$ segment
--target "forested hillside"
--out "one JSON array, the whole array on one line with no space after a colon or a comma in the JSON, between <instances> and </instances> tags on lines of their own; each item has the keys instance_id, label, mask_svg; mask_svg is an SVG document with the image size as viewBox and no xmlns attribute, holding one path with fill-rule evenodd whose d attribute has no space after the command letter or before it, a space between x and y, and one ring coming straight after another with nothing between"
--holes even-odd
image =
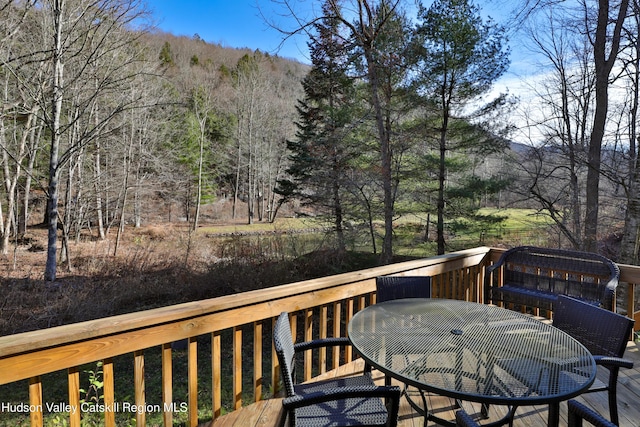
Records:
<instances>
[{"instance_id":1,"label":"forested hillside","mask_svg":"<svg viewBox=\"0 0 640 427\"><path fill-rule=\"evenodd\" d=\"M353 8L364 12L354 18L335 1L320 1L315 20L301 23L310 36L310 65L258 51L227 48L192 37L177 37L146 26L148 15L138 0L56 0L30 1L0 0L0 76L2 80L0 139L3 184L0 188L0 252L6 256L38 224L48 229L46 280L55 281L58 261L70 259L70 241L115 236L112 252L117 255L125 228L174 221L197 231L203 219L270 223L279 215L308 215L325 219L332 233L326 244L343 252L349 244L346 229L360 231L384 263L392 261L395 224L403 217L417 218L423 239L436 241L438 254L447 251L449 237L464 230L482 230L502 220L480 208L524 207L537 209L554 221L554 244L598 251L598 242L625 228L623 251L629 263L637 258L638 183L635 121L639 93L637 40L627 34L628 43L620 43L622 29L636 35L632 14L621 4L598 28L610 37L595 38L595 23L569 18L581 15L580 8L547 9L524 2L528 20L543 17L549 39L534 31L529 34L535 46L556 66L545 81L533 88L539 101L518 106L516 97L493 92L493 86L509 67L510 48L505 26L489 18L471 1L436 0L409 10L402 1L351 0ZM625 97L607 96L613 64L620 63L615 84L628 89ZM611 51L609 61L600 65L594 53L598 41ZM584 14L597 11L596 1L582 4ZM510 140L516 135L528 145L516 145ZM560 42L572 47L553 52ZM526 110L544 104L540 111Z\"/></svg>"},{"instance_id":2,"label":"forested hillside","mask_svg":"<svg viewBox=\"0 0 640 427\"><path fill-rule=\"evenodd\" d=\"M7 255L13 243L19 242L32 226L42 223L50 228L48 247L57 247L56 240L61 235L63 261L68 255L69 241L87 233L102 238L109 233L120 235L125 225L139 225L167 221L186 221L197 229L200 206L221 199L230 200L234 216L259 220L271 220L276 212L275 182L282 174L286 159L286 140L294 136L295 102L301 95L301 83L308 66L254 50L225 48L194 38L178 37L142 27L146 19L140 3L132 1L18 2L1 0L0 5L0 75L3 84L0 118L1 161L4 185L0 189L0 252ZM55 279L55 254L46 275Z\"/></svg>"}]
</instances>

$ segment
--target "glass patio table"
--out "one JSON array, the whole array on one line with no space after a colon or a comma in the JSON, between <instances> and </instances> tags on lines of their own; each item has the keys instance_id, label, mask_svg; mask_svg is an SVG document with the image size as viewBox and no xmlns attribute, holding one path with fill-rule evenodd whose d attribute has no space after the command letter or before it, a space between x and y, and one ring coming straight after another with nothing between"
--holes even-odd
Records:
<instances>
[{"instance_id":1,"label":"glass patio table","mask_svg":"<svg viewBox=\"0 0 640 427\"><path fill-rule=\"evenodd\" d=\"M549 426L559 426L559 403L576 396L587 390L595 379L596 367L593 357L585 347L565 332L523 314L495 306L455 300L411 298L389 301L369 306L355 314L348 326L348 336L354 348L367 363L393 378L422 391L461 400L481 403L485 416L489 405L506 405L510 409L505 417L488 425L499 425L512 422L517 406L549 404ZM450 421L441 419L426 407L427 402L423 395L425 422L430 419L444 425L456 425ZM414 408L420 408L410 399Z\"/></svg>"}]
</instances>

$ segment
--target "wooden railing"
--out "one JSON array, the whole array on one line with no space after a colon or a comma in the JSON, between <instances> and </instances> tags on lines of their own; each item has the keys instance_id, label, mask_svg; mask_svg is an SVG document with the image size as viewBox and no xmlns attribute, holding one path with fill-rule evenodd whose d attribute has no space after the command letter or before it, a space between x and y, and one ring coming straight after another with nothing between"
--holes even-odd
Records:
<instances>
[{"instance_id":1,"label":"wooden railing","mask_svg":"<svg viewBox=\"0 0 640 427\"><path fill-rule=\"evenodd\" d=\"M271 329L274 318L284 311L292 313L292 326L300 339L345 335L347 323L356 311L375 301L375 277L382 275L424 275L432 277L433 296L483 302L482 288L484 267L498 258L501 251L481 247L435 257L331 276L259 290L9 336L0 337L0 386L16 388L27 387L30 424L34 427L43 425L43 418L52 403L43 397L49 396L43 376L62 371L66 381L68 398L65 402L69 426L80 426L83 411L99 411L104 417L104 426L116 426L118 414L127 413L138 427L146 425L148 415L161 416L164 426L172 426L175 414L179 411L190 427L199 423L199 409L208 408L209 414L200 418L217 418L226 411L236 410L249 400L256 401L277 394L279 367L271 349ZM306 353L301 374L305 379L351 361L354 356L348 348L341 353ZM85 406L81 373L100 362L99 406ZM623 266L623 279L640 284L640 267ZM130 375L124 381L134 385L130 394L117 392L115 384L124 375ZM0 417L7 416L22 402L0 402ZM132 371L120 368L119 358L132 356ZM183 375L175 365L178 352L184 356L186 367ZM198 400L203 389L211 390L206 402ZM177 395L177 383L186 384ZM202 380L202 371L207 371L206 380ZM178 342L185 350L175 350Z\"/></svg>"}]
</instances>

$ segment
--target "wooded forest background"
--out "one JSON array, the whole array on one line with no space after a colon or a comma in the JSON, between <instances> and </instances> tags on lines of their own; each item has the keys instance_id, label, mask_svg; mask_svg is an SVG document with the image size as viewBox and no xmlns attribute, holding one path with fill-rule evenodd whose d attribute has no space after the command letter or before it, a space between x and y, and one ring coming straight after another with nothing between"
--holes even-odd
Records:
<instances>
[{"instance_id":1,"label":"wooded forest background","mask_svg":"<svg viewBox=\"0 0 640 427\"><path fill-rule=\"evenodd\" d=\"M615 235L625 237L614 255L622 262L637 263L640 208L636 123L640 76L640 5L636 0L620 1L600 15L605 1L564 2L560 5L518 4L532 45L551 65L543 83L531 82L540 102L517 106L517 100L505 94L487 99L493 83L507 70L509 50L504 26L481 18L480 9L468 1L442 0L421 7L417 16L408 16L401 1L351 1L366 12L355 18L343 16L340 2L324 0L322 17L306 26L312 36L310 65L256 50L227 48L194 37L178 37L149 28L144 4L136 0L0 0L0 77L2 84L0 143L3 184L0 188L0 252L6 255L38 223L49 228L47 280L56 280L56 261L69 257L69 242L88 234L101 239L116 232L115 253L126 225L180 221L196 231L202 218L201 207L225 201L230 208L219 220L274 221L279 214L327 217L337 237L335 245L345 248L339 234L343 223L361 224L370 230L375 249L376 220L384 220L382 255L392 256L393 221L406 214L429 215L437 229L440 253L445 250L445 236L456 226L497 222L500 216L479 213L482 207L532 207L552 218L565 246L598 251L598 242ZM447 45L451 36L454 48L437 62L439 46ZM466 12L456 22L443 21L453 9ZM458 60L457 68L441 68L451 58ZM448 88L453 97L439 97Z\"/></svg>"}]
</instances>

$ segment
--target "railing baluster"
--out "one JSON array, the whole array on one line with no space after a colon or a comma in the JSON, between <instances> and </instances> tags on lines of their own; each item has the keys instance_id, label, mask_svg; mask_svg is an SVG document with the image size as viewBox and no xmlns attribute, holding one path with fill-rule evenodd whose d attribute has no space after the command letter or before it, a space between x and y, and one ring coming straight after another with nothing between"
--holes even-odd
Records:
<instances>
[{"instance_id":1,"label":"railing baluster","mask_svg":"<svg viewBox=\"0 0 640 427\"><path fill-rule=\"evenodd\" d=\"M30 416L31 427L43 427L43 409L42 388L42 384L40 376L30 378L29 383L29 402L31 407Z\"/></svg>"},{"instance_id":2,"label":"railing baluster","mask_svg":"<svg viewBox=\"0 0 640 427\"><path fill-rule=\"evenodd\" d=\"M173 400L173 378L172 355L172 347L171 343L166 343L162 345L162 354L161 358L162 368L162 396L164 407L171 407ZM169 426L173 426L173 412L165 410L163 413L163 422L165 427Z\"/></svg>"},{"instance_id":3,"label":"railing baluster","mask_svg":"<svg viewBox=\"0 0 640 427\"><path fill-rule=\"evenodd\" d=\"M342 306L340 302L335 302L333 305L333 337L341 337L341 307ZM337 369L339 365L340 359L340 347L334 346L332 350L333 351L332 364L332 369Z\"/></svg>"},{"instance_id":4,"label":"railing baluster","mask_svg":"<svg viewBox=\"0 0 640 427\"><path fill-rule=\"evenodd\" d=\"M253 344L254 348L253 366L254 390L254 402L259 402L262 398L263 375L262 368L263 351L262 349L263 331L263 325L261 321L254 322L254 340Z\"/></svg>"},{"instance_id":5,"label":"railing baluster","mask_svg":"<svg viewBox=\"0 0 640 427\"><path fill-rule=\"evenodd\" d=\"M297 323L298 317L298 313L291 313L289 314L290 326L294 343L297 342L297 337L298 333L297 329L298 321ZM298 370L294 371L294 375L296 375L298 371L296 371Z\"/></svg>"},{"instance_id":6,"label":"railing baluster","mask_svg":"<svg viewBox=\"0 0 640 427\"><path fill-rule=\"evenodd\" d=\"M462 300L468 301L468 292L471 273L469 268L464 268L461 273L462 279L458 285L458 298Z\"/></svg>"},{"instance_id":7,"label":"railing baluster","mask_svg":"<svg viewBox=\"0 0 640 427\"><path fill-rule=\"evenodd\" d=\"M354 314L354 301L352 297L347 300L347 304L345 318L345 325L348 325L349 321L350 321ZM351 362L353 359L353 352L351 346L347 346L345 350L345 364Z\"/></svg>"},{"instance_id":8,"label":"railing baluster","mask_svg":"<svg viewBox=\"0 0 640 427\"><path fill-rule=\"evenodd\" d=\"M211 354L212 364L212 410L214 419L221 416L221 409L222 405L221 400L221 358L221 335L220 331L216 331L211 334L212 346Z\"/></svg>"},{"instance_id":9,"label":"railing baluster","mask_svg":"<svg viewBox=\"0 0 640 427\"><path fill-rule=\"evenodd\" d=\"M81 420L80 413L80 380L79 371L78 367L71 367L68 370L67 378L68 376L68 390L69 404L71 408L75 408L77 409L70 412L70 427L80 427Z\"/></svg>"},{"instance_id":10,"label":"railing baluster","mask_svg":"<svg viewBox=\"0 0 640 427\"><path fill-rule=\"evenodd\" d=\"M311 341L313 338L313 309L309 309L305 311L304 324L304 341ZM308 350L304 352L304 381L309 381L312 377L312 350Z\"/></svg>"},{"instance_id":11,"label":"railing baluster","mask_svg":"<svg viewBox=\"0 0 640 427\"><path fill-rule=\"evenodd\" d=\"M115 418L116 411L115 400L115 381L113 360L109 358L103 361L103 386L104 404L107 409L104 415L105 423L105 427L116 427Z\"/></svg>"},{"instance_id":12,"label":"railing baluster","mask_svg":"<svg viewBox=\"0 0 640 427\"><path fill-rule=\"evenodd\" d=\"M144 353L143 349L138 351L134 352L134 384L135 404L138 409L136 412L136 426L146 426L146 412L139 409L144 408L146 398L145 397L144 361Z\"/></svg>"},{"instance_id":13,"label":"railing baluster","mask_svg":"<svg viewBox=\"0 0 640 427\"><path fill-rule=\"evenodd\" d=\"M272 339L271 346L271 368L272 372L271 373L272 383L273 395L276 396L280 390L280 368L276 352L275 351L275 347ZM276 318L272 318L271 324L272 326L271 330L273 335L273 329L275 325Z\"/></svg>"},{"instance_id":14,"label":"railing baluster","mask_svg":"<svg viewBox=\"0 0 640 427\"><path fill-rule=\"evenodd\" d=\"M233 327L233 363L234 367L233 374L233 406L234 410L240 409L242 405L242 330L239 326Z\"/></svg>"},{"instance_id":15,"label":"railing baluster","mask_svg":"<svg viewBox=\"0 0 640 427\"><path fill-rule=\"evenodd\" d=\"M198 348L196 337L190 337L188 340L188 388L189 410L189 427L196 427L198 424L198 362L197 354Z\"/></svg>"},{"instance_id":16,"label":"railing baluster","mask_svg":"<svg viewBox=\"0 0 640 427\"><path fill-rule=\"evenodd\" d=\"M324 305L320 308L319 331L319 337L323 339L327 337L328 310L328 306ZM327 364L327 350L325 346L320 349L318 360L318 372L322 374L326 372Z\"/></svg>"}]
</instances>

